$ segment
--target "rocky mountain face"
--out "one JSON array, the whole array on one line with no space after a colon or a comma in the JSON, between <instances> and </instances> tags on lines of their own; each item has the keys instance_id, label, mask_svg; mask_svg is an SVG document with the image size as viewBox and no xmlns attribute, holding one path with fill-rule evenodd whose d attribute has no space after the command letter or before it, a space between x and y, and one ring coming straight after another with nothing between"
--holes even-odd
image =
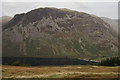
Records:
<instances>
[{"instance_id":1,"label":"rocky mountain face","mask_svg":"<svg viewBox=\"0 0 120 80\"><path fill-rule=\"evenodd\" d=\"M74 57L84 59L98 59L104 57L116 56L118 50L117 45L118 47L117 37L113 30L111 29L110 25L105 22L100 18L96 16L93 16L89 14L83 12L79 12L66 9L46 8L40 8L31 11L27 13L20 14L16 14L13 19L9 21L6 25L3 26L3 56L13 56L20 57L18 56L37 57Z\"/></svg>"}]
</instances>

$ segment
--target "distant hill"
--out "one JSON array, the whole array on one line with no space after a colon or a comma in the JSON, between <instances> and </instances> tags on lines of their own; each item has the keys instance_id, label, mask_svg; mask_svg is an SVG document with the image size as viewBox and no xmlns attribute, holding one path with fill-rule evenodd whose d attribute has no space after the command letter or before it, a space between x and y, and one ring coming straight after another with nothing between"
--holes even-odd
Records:
<instances>
[{"instance_id":1,"label":"distant hill","mask_svg":"<svg viewBox=\"0 0 120 80\"><path fill-rule=\"evenodd\" d=\"M3 25L10 21L12 18L13 17L7 16L3 16L1 17L0 18L0 23L4 24Z\"/></svg>"},{"instance_id":2,"label":"distant hill","mask_svg":"<svg viewBox=\"0 0 120 80\"><path fill-rule=\"evenodd\" d=\"M110 25L114 30L118 32L118 20L116 19L112 19L105 17L101 17L101 19L102 19L109 24L110 24Z\"/></svg>"},{"instance_id":3,"label":"distant hill","mask_svg":"<svg viewBox=\"0 0 120 80\"><path fill-rule=\"evenodd\" d=\"M18 14L15 15L7 24L3 26L3 56L6 57L14 56L15 57L43 57L41 56L48 57L68 57L84 59L97 59L105 57L116 56L117 54L118 49L117 36L114 32L110 25L102 20L101 18L82 12L73 11L68 9L47 8L46 8L40 8L33 10L26 13Z\"/></svg>"}]
</instances>

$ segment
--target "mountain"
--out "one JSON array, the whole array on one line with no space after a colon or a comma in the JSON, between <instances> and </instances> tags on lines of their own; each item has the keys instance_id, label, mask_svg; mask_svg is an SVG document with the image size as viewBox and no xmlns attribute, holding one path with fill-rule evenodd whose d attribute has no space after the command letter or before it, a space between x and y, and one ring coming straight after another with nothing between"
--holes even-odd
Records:
<instances>
[{"instance_id":1,"label":"mountain","mask_svg":"<svg viewBox=\"0 0 120 80\"><path fill-rule=\"evenodd\" d=\"M110 25L105 22L100 18L83 12L79 12L67 9L47 8L39 8L34 10L33 10L26 13L18 14L15 15L7 24L3 26L3 56L6 57L14 56L15 57L64 57L68 57L86 59L99 59L105 57L116 56L118 50L117 45L118 47L117 41L117 37L116 35L110 26Z\"/></svg>"},{"instance_id":2,"label":"mountain","mask_svg":"<svg viewBox=\"0 0 120 80\"><path fill-rule=\"evenodd\" d=\"M109 24L110 24L110 25L114 30L118 32L118 20L116 19L112 19L105 17L101 17L101 19L102 19Z\"/></svg>"},{"instance_id":3,"label":"mountain","mask_svg":"<svg viewBox=\"0 0 120 80\"><path fill-rule=\"evenodd\" d=\"M3 16L1 17L0 18L0 23L4 24L3 25L10 21L12 18L13 17L7 16Z\"/></svg>"}]
</instances>

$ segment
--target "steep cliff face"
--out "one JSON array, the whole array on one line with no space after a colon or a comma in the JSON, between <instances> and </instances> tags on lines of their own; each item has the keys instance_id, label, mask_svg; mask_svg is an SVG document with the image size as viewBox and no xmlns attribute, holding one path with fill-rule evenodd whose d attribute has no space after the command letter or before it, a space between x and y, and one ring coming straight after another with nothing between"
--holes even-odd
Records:
<instances>
[{"instance_id":1,"label":"steep cliff face","mask_svg":"<svg viewBox=\"0 0 120 80\"><path fill-rule=\"evenodd\" d=\"M33 57L44 56L53 56L76 57L86 59L95 59L103 57L113 56L117 55L117 50L118 52L117 45L117 37L112 30L109 24L106 23L101 19L100 18L86 13L74 11L66 9L46 8L40 8L31 11L27 13L19 14L15 15L13 19L6 24L3 29L3 56L26 56L30 57L35 56Z\"/></svg>"}]
</instances>

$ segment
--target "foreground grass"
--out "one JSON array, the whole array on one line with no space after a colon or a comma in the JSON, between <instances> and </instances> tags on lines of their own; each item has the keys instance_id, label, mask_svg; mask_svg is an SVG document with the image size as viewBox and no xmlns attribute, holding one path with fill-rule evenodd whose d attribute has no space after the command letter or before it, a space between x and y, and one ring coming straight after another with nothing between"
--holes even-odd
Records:
<instances>
[{"instance_id":1,"label":"foreground grass","mask_svg":"<svg viewBox=\"0 0 120 80\"><path fill-rule=\"evenodd\" d=\"M97 66L83 66L79 65L81 66L48 66L34 67L30 67L14 66L2 66L2 77L5 78L109 78L107 77L112 78L118 78L118 67L113 67Z\"/></svg>"}]
</instances>

